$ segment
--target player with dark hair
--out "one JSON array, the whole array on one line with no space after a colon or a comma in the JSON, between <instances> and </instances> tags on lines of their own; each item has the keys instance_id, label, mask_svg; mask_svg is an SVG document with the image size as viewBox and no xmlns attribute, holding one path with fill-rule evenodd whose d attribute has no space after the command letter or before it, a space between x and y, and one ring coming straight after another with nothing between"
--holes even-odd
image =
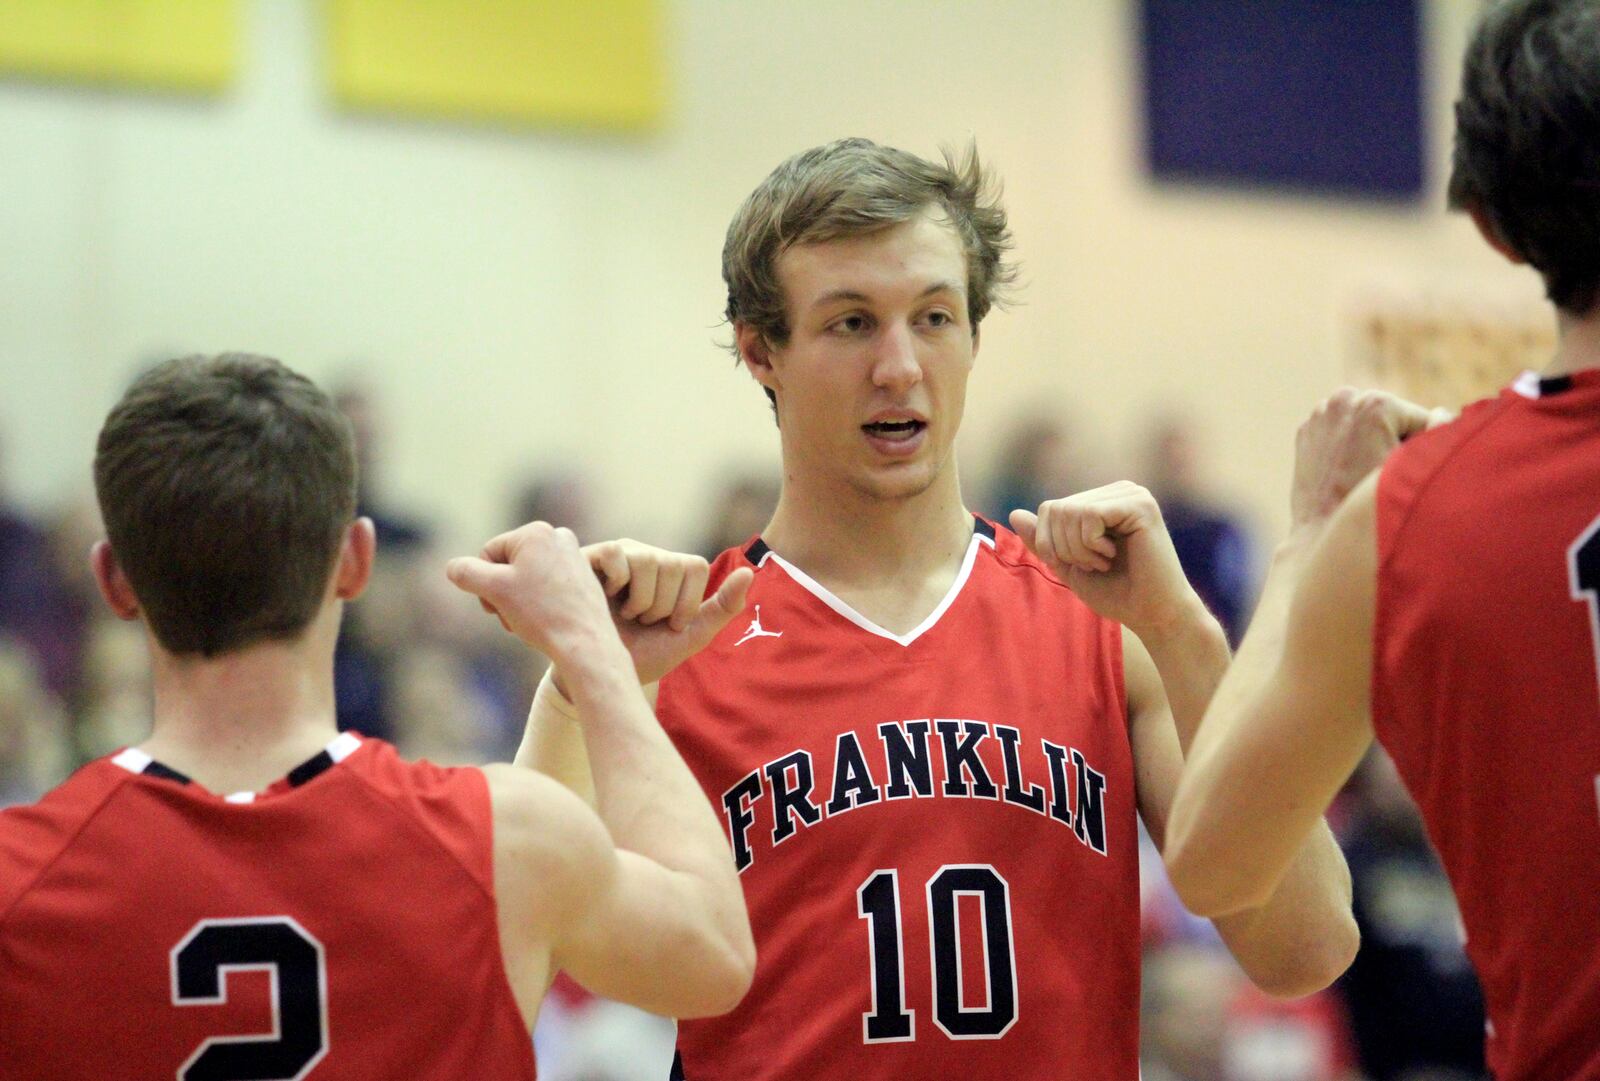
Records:
<instances>
[{"instance_id":1,"label":"player with dark hair","mask_svg":"<svg viewBox=\"0 0 1600 1081\"><path fill-rule=\"evenodd\" d=\"M660 680L657 714L725 821L752 914L760 957L753 993L726 1019L680 1025L677 1075L693 1081L826 1077L1136 1078L1139 966L1137 817L1160 845L1184 746L1229 658L1222 631L1184 580L1154 500L1134 484L1115 484L1013 516L1016 534L963 508L953 447L983 319L1009 279L1007 221L974 154L937 164L859 139L802 152L779 167L748 199L730 227L723 260L738 354L776 408L785 474L778 509L760 537L706 564L617 542L588 549L624 621L624 636L687 617L705 589L754 570L748 609L705 649ZM1341 973L1356 949L1347 871L1329 833L1320 829L1274 897L1218 926L1253 980L1280 994L1307 994ZM549 692L535 711L521 761L583 787L582 743ZM642 679L660 675L659 639L633 651Z\"/></svg>"},{"instance_id":2,"label":"player with dark hair","mask_svg":"<svg viewBox=\"0 0 1600 1081\"><path fill-rule=\"evenodd\" d=\"M146 627L154 674L154 729L145 743L89 764L34 805L0 811L0 1077L39 1079L533 1078L530 1027L552 973L563 967L595 991L666 1013L720 1013L737 1003L754 967L751 938L727 845L693 778L654 722L592 572L570 533L537 523L492 540L483 558L452 561L450 578L497 610L512 631L557 661L582 710L599 796L597 813L553 781L507 765L453 770L402 761L388 744L335 730L332 661L342 607L364 590L376 545L371 522L355 516L356 470L350 426L316 386L271 359L236 354L171 361L141 375L106 419L94 473L108 536L91 553L95 577L111 610ZM709 638L741 604L747 574L697 606L675 644L685 650Z\"/></svg>"},{"instance_id":3,"label":"player with dark hair","mask_svg":"<svg viewBox=\"0 0 1600 1081\"><path fill-rule=\"evenodd\" d=\"M1600 1080L1600 645L1600 0L1513 0L1489 11L1468 48L1458 116L1451 202L1471 214L1491 246L1539 270L1557 311L1561 344L1551 365L1386 456L1387 442L1355 443L1325 471L1303 464L1296 482L1315 497L1300 504L1296 530L1278 551L1257 616L1201 727L1173 810L1170 865L1177 890L1194 910L1216 916L1256 905L1273 891L1305 835L1377 736L1416 800L1455 891L1489 1014L1487 1061L1499 1081ZM1359 419L1360 408L1337 398L1300 441L1312 453L1327 433Z\"/></svg>"}]
</instances>

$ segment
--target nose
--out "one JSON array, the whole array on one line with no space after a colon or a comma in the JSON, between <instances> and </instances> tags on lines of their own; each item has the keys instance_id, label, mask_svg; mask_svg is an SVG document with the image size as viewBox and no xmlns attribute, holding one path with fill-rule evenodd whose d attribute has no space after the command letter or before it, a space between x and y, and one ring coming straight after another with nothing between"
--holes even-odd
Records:
<instances>
[{"instance_id":1,"label":"nose","mask_svg":"<svg viewBox=\"0 0 1600 1081\"><path fill-rule=\"evenodd\" d=\"M913 333L910 327L903 324L889 324L879 338L871 372L874 385L896 394L907 391L921 381L922 370Z\"/></svg>"}]
</instances>

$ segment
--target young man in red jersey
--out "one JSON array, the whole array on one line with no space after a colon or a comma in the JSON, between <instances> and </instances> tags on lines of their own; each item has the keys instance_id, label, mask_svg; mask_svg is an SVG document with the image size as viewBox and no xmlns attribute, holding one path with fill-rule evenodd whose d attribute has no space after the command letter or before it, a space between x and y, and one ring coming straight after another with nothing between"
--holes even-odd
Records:
<instances>
[{"instance_id":1,"label":"young man in red jersey","mask_svg":"<svg viewBox=\"0 0 1600 1081\"><path fill-rule=\"evenodd\" d=\"M1139 981L1137 817L1160 845L1185 746L1229 658L1223 633L1184 579L1153 498L1133 484L1115 484L1013 516L1014 533L964 509L953 450L983 319L1007 279L1005 218L975 161L934 163L858 139L802 152L779 167L744 204L729 231L723 264L739 358L773 401L785 468L779 509L759 538L716 559L708 583L755 570L745 613L658 685L657 715L725 820L756 931L760 964L752 994L723 1020L681 1024L676 1075L695 1081L828 1077L1136 1078ZM1319 827L1274 895L1218 927L1252 979L1281 995L1305 994L1332 981L1356 951L1347 872L1329 833ZM708 581L704 565L618 543L589 549L629 634L640 625L685 618ZM581 741L544 696L519 760L582 786ZM634 654L644 679L663 672L656 640Z\"/></svg>"},{"instance_id":2,"label":"young man in red jersey","mask_svg":"<svg viewBox=\"0 0 1600 1081\"><path fill-rule=\"evenodd\" d=\"M0 811L0 1078L531 1078L535 1075L528 1032L552 974L562 966L595 991L667 1013L720 1013L738 1002L754 966L750 933L727 845L693 778L653 721L594 576L570 533L537 523L493 540L482 559L452 561L451 579L495 608L513 631L559 663L582 711L599 794L598 814L553 781L507 765L477 770L404 763L386 743L335 730L332 659L343 604L363 592L375 548L371 522L354 518L356 471L349 424L312 383L267 358L231 355L170 361L141 376L112 411L101 433L94 472L109 539L93 548L93 572L113 612L146 625L154 673L154 729L144 744L90 764L34 805ZM678 645L708 639L741 604L746 574L698 607Z\"/></svg>"},{"instance_id":3,"label":"young man in red jersey","mask_svg":"<svg viewBox=\"0 0 1600 1081\"><path fill-rule=\"evenodd\" d=\"M1552 365L1388 455L1384 441L1358 446L1323 477L1302 476L1296 529L1277 554L1255 621L1196 738L1173 811L1169 862L1178 891L1195 910L1217 916L1254 905L1272 893L1305 835L1376 736L1393 758L1420 809L1456 894L1489 1015L1487 1061L1500 1081L1600 1080L1600 649L1600 1L1514 0L1488 12L1467 53L1450 193L1496 249L1539 270L1557 310L1561 344ZM1337 398L1300 440L1311 447L1359 416L1359 408Z\"/></svg>"}]
</instances>

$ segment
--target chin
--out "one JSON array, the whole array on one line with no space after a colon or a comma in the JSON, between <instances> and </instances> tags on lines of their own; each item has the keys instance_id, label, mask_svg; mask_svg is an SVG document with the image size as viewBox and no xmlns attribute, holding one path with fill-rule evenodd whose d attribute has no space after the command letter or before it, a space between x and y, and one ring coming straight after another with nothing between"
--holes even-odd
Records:
<instances>
[{"instance_id":1,"label":"chin","mask_svg":"<svg viewBox=\"0 0 1600 1081\"><path fill-rule=\"evenodd\" d=\"M929 490L937 478L937 472L920 463L908 468L872 472L854 479L853 486L863 494L883 501L895 501L911 499Z\"/></svg>"}]
</instances>

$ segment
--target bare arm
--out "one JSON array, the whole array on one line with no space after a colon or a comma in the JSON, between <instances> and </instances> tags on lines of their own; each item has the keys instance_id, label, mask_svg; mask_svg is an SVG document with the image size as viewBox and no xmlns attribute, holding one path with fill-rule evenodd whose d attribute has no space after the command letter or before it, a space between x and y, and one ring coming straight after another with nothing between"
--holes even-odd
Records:
<instances>
[{"instance_id":1,"label":"bare arm","mask_svg":"<svg viewBox=\"0 0 1600 1081\"><path fill-rule=\"evenodd\" d=\"M1175 887L1192 910L1215 915L1251 907L1280 886L1299 846L1362 757L1372 739L1369 698L1376 573L1375 474L1348 498L1326 529L1299 530L1277 552L1255 619L1233 666L1217 694L1196 739L1172 812L1170 869Z\"/></svg>"},{"instance_id":2,"label":"bare arm","mask_svg":"<svg viewBox=\"0 0 1600 1081\"><path fill-rule=\"evenodd\" d=\"M513 631L558 663L571 687L595 781L596 811L605 841L596 857L580 800L566 793L544 800L565 809L567 872L550 874L553 912L572 914L548 928L553 961L595 991L665 1013L688 1016L727 1011L741 998L753 973L754 949L739 883L725 837L699 785L659 727L639 687L633 663L614 629L599 585L570 533L537 523L492 541L483 560L455 560L449 568L452 581L488 602ZM750 576L744 575L706 604L739 605ZM529 864L549 870L549 860L533 841ZM507 767L536 788L549 780ZM541 922L532 920L527 934L538 937ZM496 784L516 785L497 770Z\"/></svg>"},{"instance_id":3,"label":"bare arm","mask_svg":"<svg viewBox=\"0 0 1600 1081\"><path fill-rule=\"evenodd\" d=\"M1251 980L1269 993L1286 996L1306 995L1331 983L1349 965L1360 942L1350 910L1350 879L1344 859L1326 825L1315 819L1295 838L1284 873L1273 889L1248 908L1214 920L1218 931ZM1140 813L1153 840L1172 868L1170 814L1185 754L1191 751L1199 720L1228 664L1226 642L1219 627L1209 622L1165 638L1152 637L1149 652L1137 637L1125 632L1125 667Z\"/></svg>"},{"instance_id":4,"label":"bare arm","mask_svg":"<svg viewBox=\"0 0 1600 1081\"><path fill-rule=\"evenodd\" d=\"M1129 703L1129 723L1141 815L1157 847L1165 851L1168 816L1188 744L1229 662L1225 637L1184 578L1154 498L1139 486L1122 482L1042 505L1038 517L1019 512L1011 518L1026 543L1095 611L1124 625L1124 673ZM1328 984L1348 965L1358 941L1350 909L1349 875L1330 833L1308 838L1303 857L1283 883L1282 894L1263 899L1257 910L1219 922L1218 929L1246 972L1261 988L1280 995L1304 994Z\"/></svg>"}]
</instances>

